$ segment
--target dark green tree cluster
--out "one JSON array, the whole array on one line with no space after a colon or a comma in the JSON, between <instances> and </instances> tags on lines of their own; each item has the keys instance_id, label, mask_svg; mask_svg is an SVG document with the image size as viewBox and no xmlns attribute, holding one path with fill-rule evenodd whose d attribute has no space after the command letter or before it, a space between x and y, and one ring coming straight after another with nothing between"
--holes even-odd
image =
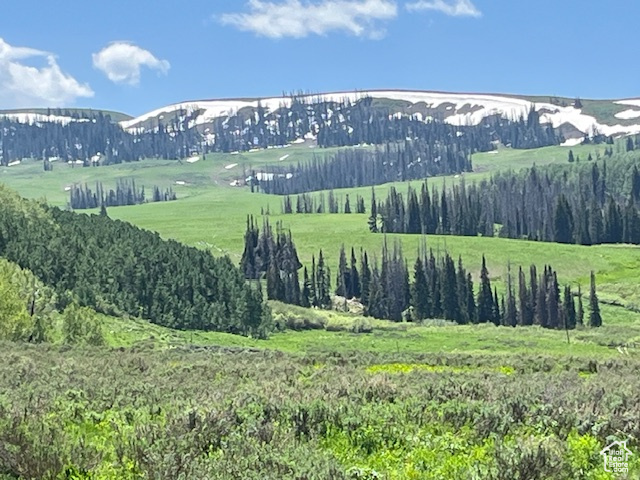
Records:
<instances>
[{"instance_id":1,"label":"dark green tree cluster","mask_svg":"<svg viewBox=\"0 0 640 480\"><path fill-rule=\"evenodd\" d=\"M268 332L270 317L259 290L246 283L243 275L228 257L214 258L210 253L186 246L174 241L165 241L157 234L137 228L125 222L113 220L106 216L77 214L23 200L7 189L0 186L0 255L31 271L47 285L54 287L62 303L73 293L81 306L88 306L105 313L136 316L164 326L181 329L213 330L250 335L264 335Z\"/></svg>"},{"instance_id":2,"label":"dark green tree cluster","mask_svg":"<svg viewBox=\"0 0 640 480\"><path fill-rule=\"evenodd\" d=\"M326 263L322 250L319 250L317 263L315 256L312 257L311 274L309 275L307 268L304 267L303 286L300 305L307 307L312 307L324 309L328 309L332 307L331 292L331 274L330 269Z\"/></svg>"},{"instance_id":3,"label":"dark green tree cluster","mask_svg":"<svg viewBox=\"0 0 640 480\"><path fill-rule=\"evenodd\" d=\"M70 207L75 210L117 206L132 205L143 204L146 200L144 187L137 188L134 179L118 179L115 191L112 189L106 192L101 182L96 182L95 191L92 191L90 187L86 184L82 185L73 185L70 191ZM159 187L154 185L152 199L153 202L176 200L176 195L170 187L163 192Z\"/></svg>"},{"instance_id":4,"label":"dark green tree cluster","mask_svg":"<svg viewBox=\"0 0 640 480\"><path fill-rule=\"evenodd\" d=\"M353 149L337 151L333 156L320 158L315 156L311 162L301 163L294 167L266 167L265 172L272 173L259 183L260 190L265 193L276 194L292 194L319 190L376 185L393 181L403 181L453 173L458 173L471 170L470 150L459 149L455 142L430 144L419 141L407 141L403 143L387 144L374 150L362 149Z\"/></svg>"},{"instance_id":5,"label":"dark green tree cluster","mask_svg":"<svg viewBox=\"0 0 640 480\"><path fill-rule=\"evenodd\" d=\"M267 294L269 299L297 305L301 304L301 295L298 271L302 266L298 258L296 249L289 231L285 232L280 223L277 224L275 236L267 219L264 220L262 230L258 228L252 216L248 216L244 249L240 265L246 279L257 279L266 278Z\"/></svg>"},{"instance_id":6,"label":"dark green tree cluster","mask_svg":"<svg viewBox=\"0 0 640 480\"><path fill-rule=\"evenodd\" d=\"M539 113L532 107L528 113L526 118L522 117L515 122L502 118L494 120L489 119L485 121L490 124L494 130L496 139L499 139L504 145L519 149L528 149L560 144L565 139L556 133L551 123L545 125L541 124Z\"/></svg>"},{"instance_id":7,"label":"dark green tree cluster","mask_svg":"<svg viewBox=\"0 0 640 480\"><path fill-rule=\"evenodd\" d=\"M202 136L197 129L189 128L190 116L184 112L177 111L173 119L141 132L129 132L111 120L110 116L99 113L82 117L75 113L70 116L75 120L67 123L50 122L23 123L7 118L0 119L0 165L6 165L12 161L30 158L43 160L45 170L52 169L52 161L70 162L74 165L79 161L84 166L105 165L138 160L144 158L181 159L201 150Z\"/></svg>"},{"instance_id":8,"label":"dark green tree cluster","mask_svg":"<svg viewBox=\"0 0 640 480\"><path fill-rule=\"evenodd\" d=\"M502 237L587 245L606 243L623 243L640 244L640 173L635 163L625 170L618 167L618 172L626 172L628 179L624 191L607 180L607 167L594 163L572 171L532 168L521 174L511 172L496 174L491 179L467 185L463 182L452 187L442 186L442 192L423 183L419 192L409 186L405 199L394 187L390 189L385 201L371 207L375 213L369 220L370 231L389 233L474 235L492 236L497 234Z\"/></svg>"},{"instance_id":9,"label":"dark green tree cluster","mask_svg":"<svg viewBox=\"0 0 640 480\"><path fill-rule=\"evenodd\" d=\"M476 292L471 273L466 270L460 257L457 262L446 252L443 256L436 256L431 248L428 255L424 245L414 264L412 282L401 244L396 241L390 248L385 238L379 262L360 249L360 267L353 246L348 260L344 246L340 248L335 294L346 299L357 299L362 303L366 315L376 318L396 321L441 318L461 324L476 323L489 323L506 326L523 326L536 325L552 329L571 329L583 324L584 312L580 290L577 296L578 304L576 308L575 296L567 284L561 291L556 272L547 264L539 275L533 264L527 275L520 266L516 280L512 275L511 268L508 269L506 292L499 296L496 288L492 287L489 272L483 255L478 288ZM299 305L326 308L331 306L331 276L321 250L317 264L314 256L310 276L305 266L302 290ZM602 325L595 286L595 277L592 272L590 299L590 326L597 327ZM249 219L247 233L249 238L257 238L257 231ZM268 290L270 280L274 286L282 279L282 272L273 282L267 272ZM282 296L276 299L289 303L299 303Z\"/></svg>"},{"instance_id":10,"label":"dark green tree cluster","mask_svg":"<svg viewBox=\"0 0 640 480\"><path fill-rule=\"evenodd\" d=\"M326 204L324 195L322 192L317 196L305 193L301 194L295 196L295 207L292 199L290 195L286 195L282 204L282 214L302 213L304 214L319 213L366 213L364 198L358 194L354 205L347 193L344 198L337 198L333 190L330 190L328 196L329 205Z\"/></svg>"}]
</instances>

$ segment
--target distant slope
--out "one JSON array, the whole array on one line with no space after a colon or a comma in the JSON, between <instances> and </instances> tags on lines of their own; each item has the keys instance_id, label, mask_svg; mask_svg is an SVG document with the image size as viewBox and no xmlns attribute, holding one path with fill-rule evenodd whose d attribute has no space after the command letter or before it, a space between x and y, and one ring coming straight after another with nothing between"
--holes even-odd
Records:
<instances>
[{"instance_id":1,"label":"distant slope","mask_svg":"<svg viewBox=\"0 0 640 480\"><path fill-rule=\"evenodd\" d=\"M524 118L532 107L540 113L541 123L549 123L561 130L566 139L577 138L596 132L615 136L640 133L640 99L614 100L581 100L577 106L574 99L555 97L534 97L493 94L476 94L397 90L373 90L369 91L341 92L303 95L305 101L316 100L338 102L348 99L353 102L366 97L371 97L378 106L388 108L390 114L407 114L423 120L438 119L454 125L477 125L486 117L498 115L513 119ZM121 123L124 128L138 131L157 127L158 123L172 120L177 115L185 117L185 112L189 117L189 126L202 128L216 119L233 116L239 113L248 114L254 111L260 106L271 112L276 112L281 106L291 106L291 97L272 97L259 99L226 99L191 101L165 106Z\"/></svg>"},{"instance_id":2,"label":"distant slope","mask_svg":"<svg viewBox=\"0 0 640 480\"><path fill-rule=\"evenodd\" d=\"M83 108L32 108L30 109L14 109L0 110L0 118L4 117L10 119L27 123L51 121L54 122L66 123L75 120L74 116L81 118L87 118L101 113L105 116L109 115L114 122L121 122L130 120L134 117L123 113L107 110L98 110Z\"/></svg>"}]
</instances>

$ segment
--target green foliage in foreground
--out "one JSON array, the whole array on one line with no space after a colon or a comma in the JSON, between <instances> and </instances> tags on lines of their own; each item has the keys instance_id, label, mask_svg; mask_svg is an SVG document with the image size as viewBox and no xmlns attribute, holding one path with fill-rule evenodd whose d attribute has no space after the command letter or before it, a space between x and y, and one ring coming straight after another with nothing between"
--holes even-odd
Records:
<instances>
[{"instance_id":1,"label":"green foliage in foreground","mask_svg":"<svg viewBox=\"0 0 640 480\"><path fill-rule=\"evenodd\" d=\"M4 479L194 479L354 479L358 478L417 479L469 478L484 479L613 479L603 471L599 450L616 439L640 438L637 359L602 360L570 357L427 354L334 354L298 355L240 350L232 353L215 350L113 351L98 348L77 350L0 343L0 477ZM640 464L634 456L631 473L616 478L636 478ZM638 452L638 440L628 442L632 451Z\"/></svg>"}]
</instances>

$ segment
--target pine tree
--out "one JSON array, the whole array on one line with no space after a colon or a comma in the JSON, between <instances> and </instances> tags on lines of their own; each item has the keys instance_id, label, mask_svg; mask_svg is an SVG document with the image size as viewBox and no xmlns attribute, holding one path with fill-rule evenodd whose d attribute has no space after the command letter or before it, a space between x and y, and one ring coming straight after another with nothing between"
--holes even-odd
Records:
<instances>
[{"instance_id":1,"label":"pine tree","mask_svg":"<svg viewBox=\"0 0 640 480\"><path fill-rule=\"evenodd\" d=\"M502 303L503 305L502 312L500 308L500 304L498 299L497 288L494 287L493 303L492 322L497 326L501 325L502 321L502 313L505 309L504 308L504 298L502 298Z\"/></svg>"},{"instance_id":2,"label":"pine tree","mask_svg":"<svg viewBox=\"0 0 640 480\"><path fill-rule=\"evenodd\" d=\"M561 327L560 322L560 316L559 303L560 301L559 290L556 273L550 273L547 295L547 308L548 312L547 317L547 326L550 328L556 328ZM550 266L548 271L551 271Z\"/></svg>"},{"instance_id":3,"label":"pine tree","mask_svg":"<svg viewBox=\"0 0 640 480\"><path fill-rule=\"evenodd\" d=\"M318 305L321 308L327 308L331 307L331 298L330 294L331 290L331 284L330 269L325 263L322 250L320 249L317 267L316 280L316 293Z\"/></svg>"},{"instance_id":4,"label":"pine tree","mask_svg":"<svg viewBox=\"0 0 640 480\"><path fill-rule=\"evenodd\" d=\"M547 269L545 265L544 273L540 274L538 285L537 284L535 311L534 324L538 325L545 328L548 326L548 317L547 298L548 282Z\"/></svg>"},{"instance_id":5,"label":"pine tree","mask_svg":"<svg viewBox=\"0 0 640 480\"><path fill-rule=\"evenodd\" d=\"M361 294L361 289L360 278L359 273L357 267L357 262L353 246L351 249L350 270L348 290L348 294L349 298L360 298Z\"/></svg>"},{"instance_id":6,"label":"pine tree","mask_svg":"<svg viewBox=\"0 0 640 480\"><path fill-rule=\"evenodd\" d=\"M304 267L303 280L303 288L301 292L300 303L302 307L308 308L312 305L311 296L311 283L310 279L308 275L307 267Z\"/></svg>"},{"instance_id":7,"label":"pine tree","mask_svg":"<svg viewBox=\"0 0 640 480\"><path fill-rule=\"evenodd\" d=\"M347 267L347 263L344 245L342 245L340 250L338 270L336 280L336 295L344 297L348 297L348 286L350 283L349 275L350 273Z\"/></svg>"},{"instance_id":8,"label":"pine tree","mask_svg":"<svg viewBox=\"0 0 640 480\"><path fill-rule=\"evenodd\" d=\"M422 320L431 317L430 301L426 274L422 258L419 255L414 266L414 280L411 289L411 304L413 308L414 315L417 320Z\"/></svg>"},{"instance_id":9,"label":"pine tree","mask_svg":"<svg viewBox=\"0 0 640 480\"><path fill-rule=\"evenodd\" d=\"M600 312L596 289L595 273L591 270L590 291L590 310L589 325L592 327L600 327L602 324L602 320Z\"/></svg>"},{"instance_id":10,"label":"pine tree","mask_svg":"<svg viewBox=\"0 0 640 480\"><path fill-rule=\"evenodd\" d=\"M480 278L480 284L477 303L477 314L478 322L481 323L492 321L494 317L494 300L488 271L486 265L486 260L483 254Z\"/></svg>"},{"instance_id":11,"label":"pine tree","mask_svg":"<svg viewBox=\"0 0 640 480\"><path fill-rule=\"evenodd\" d=\"M446 253L442 267L442 280L440 285L441 289L440 291L444 319L450 320L459 321L460 317L458 292L457 291L457 287L455 265L451 257Z\"/></svg>"},{"instance_id":12,"label":"pine tree","mask_svg":"<svg viewBox=\"0 0 640 480\"><path fill-rule=\"evenodd\" d=\"M371 284L372 273L369 264L368 256L366 251L361 251L361 302L365 305L369 304L370 282Z\"/></svg>"},{"instance_id":13,"label":"pine tree","mask_svg":"<svg viewBox=\"0 0 640 480\"><path fill-rule=\"evenodd\" d=\"M309 299L312 307L320 307L320 304L318 296L317 283L318 285L317 276L317 269L315 260L315 256L312 256L311 279L310 278Z\"/></svg>"},{"instance_id":14,"label":"pine tree","mask_svg":"<svg viewBox=\"0 0 640 480\"><path fill-rule=\"evenodd\" d=\"M580 284L578 287L578 306L576 318L576 324L580 326L584 326L584 310Z\"/></svg>"},{"instance_id":15,"label":"pine tree","mask_svg":"<svg viewBox=\"0 0 640 480\"><path fill-rule=\"evenodd\" d=\"M558 199L554 214L554 240L559 243L573 243L573 217L569 203L566 197L562 194Z\"/></svg>"},{"instance_id":16,"label":"pine tree","mask_svg":"<svg viewBox=\"0 0 640 480\"><path fill-rule=\"evenodd\" d=\"M640 202L640 173L636 165L634 165L631 176L631 199L634 204L638 205Z\"/></svg>"},{"instance_id":17,"label":"pine tree","mask_svg":"<svg viewBox=\"0 0 640 480\"><path fill-rule=\"evenodd\" d=\"M346 198L346 199L344 207L344 213L346 214L350 214L351 212L351 208L350 203L349 196L347 193Z\"/></svg>"},{"instance_id":18,"label":"pine tree","mask_svg":"<svg viewBox=\"0 0 640 480\"><path fill-rule=\"evenodd\" d=\"M475 301L473 283L472 277L471 273L467 273L467 287L466 291L467 295L466 306L468 320L475 323L477 316L476 310L477 310Z\"/></svg>"},{"instance_id":19,"label":"pine tree","mask_svg":"<svg viewBox=\"0 0 640 480\"><path fill-rule=\"evenodd\" d=\"M504 311L504 325L509 326L515 327L518 322L518 313L516 304L516 300L512 281L511 268L509 263L508 267L507 286L507 291L506 308Z\"/></svg>"},{"instance_id":20,"label":"pine tree","mask_svg":"<svg viewBox=\"0 0 640 480\"><path fill-rule=\"evenodd\" d=\"M462 263L462 258L459 256L458 263L458 267L456 275L456 285L458 305L458 317L456 321L461 324L466 324L470 322L473 317L470 317L468 309L468 290L467 275Z\"/></svg>"},{"instance_id":21,"label":"pine tree","mask_svg":"<svg viewBox=\"0 0 640 480\"><path fill-rule=\"evenodd\" d=\"M371 213L368 221L369 229L372 233L378 233L378 220L377 205L375 195L375 191L372 187Z\"/></svg>"},{"instance_id":22,"label":"pine tree","mask_svg":"<svg viewBox=\"0 0 640 480\"><path fill-rule=\"evenodd\" d=\"M562 313L563 314L564 324L563 326L567 329L575 329L577 321L576 314L574 299L571 290L571 288L568 284L564 289L564 293Z\"/></svg>"},{"instance_id":23,"label":"pine tree","mask_svg":"<svg viewBox=\"0 0 640 480\"><path fill-rule=\"evenodd\" d=\"M518 324L522 326L532 325L533 319L530 293L527 287L525 274L522 268L520 266L518 277L518 297L519 301L518 320Z\"/></svg>"}]
</instances>

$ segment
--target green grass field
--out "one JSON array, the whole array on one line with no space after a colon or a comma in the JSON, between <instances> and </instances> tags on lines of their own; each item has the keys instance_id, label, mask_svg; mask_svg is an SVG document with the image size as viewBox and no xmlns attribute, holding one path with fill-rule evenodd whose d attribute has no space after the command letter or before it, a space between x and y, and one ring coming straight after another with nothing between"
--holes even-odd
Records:
<instances>
[{"instance_id":1,"label":"green grass field","mask_svg":"<svg viewBox=\"0 0 640 480\"><path fill-rule=\"evenodd\" d=\"M172 186L177 193L179 201L113 208L109 208L109 215L158 232L164 237L175 239L190 245L210 249L214 255L228 254L238 262L242 253L246 216L250 214L259 217L262 211L270 210L270 224L282 221L284 227L291 229L301 260L308 264L321 248L327 256L330 267L335 271L340 246L363 248L376 255L380 250L384 237L369 233L365 215L351 214L280 215L282 197L249 192L248 188L228 186L231 181L262 165L304 161L327 151L310 148L306 145L294 145L288 148L266 150L242 154L212 154L195 163L154 160L105 167L87 168L55 165L53 172L43 172L39 161L0 169L0 179L23 195L32 198L43 198L55 205L65 206L68 196L65 188L74 183L91 183L100 180L106 187L114 186L117 178L133 177L139 185L167 187ZM640 287L637 282L640 263L640 248L633 246L594 246L590 247L494 238L442 236L430 235L426 240L428 246L439 252L449 251L454 257L461 255L467 267L478 274L482 255L486 256L491 275L494 280L504 280L509 262L515 272L519 266L551 264L558 272L562 281L586 287L590 270L594 270L598 275L600 299L640 310ZM547 147L534 150L515 150L504 148L494 152L473 155L474 172L459 176L439 177L429 180L433 184L458 182L463 177L470 182L502 170L566 162L569 147ZM419 236L403 235L387 235L387 241L400 240L408 258L413 259L422 240ZM337 197L363 195L368 209L370 203L371 187L336 190ZM584 159L590 154L595 158L604 151L604 146L582 145L570 149ZM406 183L395 183L376 187L378 198L383 198L391 185L406 192ZM176 185L176 180L187 185Z\"/></svg>"},{"instance_id":2,"label":"green grass field","mask_svg":"<svg viewBox=\"0 0 640 480\"><path fill-rule=\"evenodd\" d=\"M485 253L493 281L503 290L507 267L552 264L563 281L587 290L590 270L596 271L604 327L561 331L481 325L456 325L435 319L421 324L381 321L341 312L310 310L270 301L275 330L266 341L217 332L171 330L139 319L100 315L106 347L63 346L61 334L52 338L54 345L0 344L6 360L0 364L0 480L25 478L130 479L148 478L353 479L532 478L589 479L637 478L640 464L634 456L629 474L615 477L604 472L598 451L613 441L629 439L633 453L638 451L638 366L640 362L640 247L622 245L589 247L506 239L429 235L425 242L436 251L460 255L476 277ZM213 155L194 163L154 160L92 169L55 164L53 172L43 172L39 161L0 169L0 180L26 196L65 206L69 184L100 181L109 188L121 177L134 177L139 185L173 187L180 200L109 209L109 215L158 232L163 236L240 260L247 213L259 216L268 207L272 224L280 220L291 231L304 264L322 247L334 272L341 243L377 253L385 237L368 233L366 214L280 215L280 197L254 193L228 184L259 165L303 161L322 151L300 146L234 155ZM567 161L568 147L552 147L531 151L504 150L474 156L475 173L431 179L432 185L484 178L498 171ZM389 235L387 241L401 240L408 259L414 258L421 236ZM336 192L338 196L363 194L369 208L370 187ZM584 146L571 148L583 159L604 147ZM381 198L392 185L386 185L375 188ZM392 184L402 192L405 184Z\"/></svg>"}]
</instances>

